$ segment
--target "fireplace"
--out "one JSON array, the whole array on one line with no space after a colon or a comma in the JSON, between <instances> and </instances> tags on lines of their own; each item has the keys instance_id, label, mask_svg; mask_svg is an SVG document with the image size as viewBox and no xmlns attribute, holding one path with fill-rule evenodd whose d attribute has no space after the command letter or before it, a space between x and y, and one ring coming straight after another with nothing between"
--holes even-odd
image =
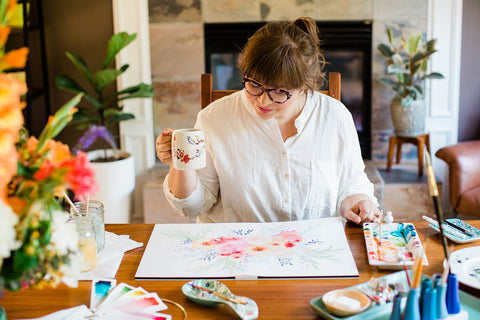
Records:
<instances>
[{"instance_id":1,"label":"fireplace","mask_svg":"<svg viewBox=\"0 0 480 320\"><path fill-rule=\"evenodd\" d=\"M372 30L371 21L317 21L322 39L322 50L328 63L326 68L327 78L329 72L340 72L342 76L342 101L352 114L359 138L363 159L371 159L371 46ZM205 55L206 72L213 74L213 88L221 90L229 89L237 90L242 88L240 72L237 65L238 55L248 38L266 22L255 22L251 23L204 23Z\"/></svg>"}]
</instances>

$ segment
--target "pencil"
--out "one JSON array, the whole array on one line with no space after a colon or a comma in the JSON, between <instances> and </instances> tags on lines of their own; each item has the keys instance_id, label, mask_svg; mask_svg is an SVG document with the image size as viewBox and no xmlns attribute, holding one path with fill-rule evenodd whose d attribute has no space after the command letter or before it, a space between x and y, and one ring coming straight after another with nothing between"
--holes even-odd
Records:
<instances>
[{"instance_id":1,"label":"pencil","mask_svg":"<svg viewBox=\"0 0 480 320\"><path fill-rule=\"evenodd\" d=\"M232 298L228 296L217 292L210 289L195 285L191 283L189 283L192 287L200 290L205 291L221 298L228 301L235 303L246 304L246 302L236 299Z\"/></svg>"}]
</instances>

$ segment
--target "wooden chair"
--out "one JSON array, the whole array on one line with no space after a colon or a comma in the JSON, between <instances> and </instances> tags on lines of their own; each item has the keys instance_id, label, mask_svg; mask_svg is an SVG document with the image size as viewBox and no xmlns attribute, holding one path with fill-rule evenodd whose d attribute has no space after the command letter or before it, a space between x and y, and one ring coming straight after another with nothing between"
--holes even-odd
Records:
<instances>
[{"instance_id":1,"label":"wooden chair","mask_svg":"<svg viewBox=\"0 0 480 320\"><path fill-rule=\"evenodd\" d=\"M220 98L236 92L238 90L213 90L212 79L212 74L201 74L201 107L202 109L209 105L212 102ZM328 90L321 90L320 92L328 95L340 101L341 95L341 74L337 72L331 72L329 75L329 86Z\"/></svg>"}]
</instances>

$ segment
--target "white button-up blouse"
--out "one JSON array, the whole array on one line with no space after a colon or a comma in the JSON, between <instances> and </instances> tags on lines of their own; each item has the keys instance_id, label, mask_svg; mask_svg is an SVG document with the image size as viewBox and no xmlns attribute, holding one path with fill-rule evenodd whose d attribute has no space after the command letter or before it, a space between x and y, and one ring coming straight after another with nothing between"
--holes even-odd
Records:
<instances>
[{"instance_id":1,"label":"white button-up blouse","mask_svg":"<svg viewBox=\"0 0 480 320\"><path fill-rule=\"evenodd\" d=\"M339 216L341 203L347 196L360 193L365 194L375 203L377 202L373 194L373 185L366 176L357 134L351 114L341 102L319 92L309 93L304 108L295 122L297 134L283 141L276 119L264 120L257 116L242 90L214 102L199 113L195 127L204 130L207 154L207 164L205 168L197 171L199 180L196 190L186 199L177 199L168 189L168 174L164 182L164 192L172 207L187 217L191 218L196 217L198 222L261 222L284 221Z\"/></svg>"}]
</instances>

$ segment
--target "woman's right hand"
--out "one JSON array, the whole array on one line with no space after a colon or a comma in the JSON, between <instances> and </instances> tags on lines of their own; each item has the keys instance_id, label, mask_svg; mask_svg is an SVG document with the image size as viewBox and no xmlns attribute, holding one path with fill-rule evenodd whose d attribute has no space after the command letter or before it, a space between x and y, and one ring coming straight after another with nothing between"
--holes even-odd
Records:
<instances>
[{"instance_id":1,"label":"woman's right hand","mask_svg":"<svg viewBox=\"0 0 480 320\"><path fill-rule=\"evenodd\" d=\"M159 160L163 163L169 166L173 165L172 164L172 156L171 143L173 131L173 129L167 128L165 128L162 132L156 139L156 153Z\"/></svg>"}]
</instances>

